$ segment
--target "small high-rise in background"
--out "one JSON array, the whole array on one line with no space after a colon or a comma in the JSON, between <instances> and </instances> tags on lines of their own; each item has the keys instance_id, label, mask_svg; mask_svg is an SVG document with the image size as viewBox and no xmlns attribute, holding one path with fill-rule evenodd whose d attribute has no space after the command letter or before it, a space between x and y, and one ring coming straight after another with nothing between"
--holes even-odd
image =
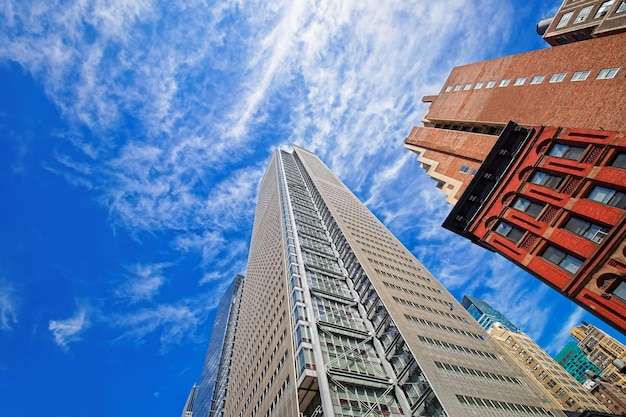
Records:
<instances>
[{"instance_id":1,"label":"small high-rise in background","mask_svg":"<svg viewBox=\"0 0 626 417\"><path fill-rule=\"evenodd\" d=\"M419 161L454 206L443 226L502 255L622 332L626 331L626 119L622 110L626 107L626 9L623 1L569 1L564 2L554 19L541 22L539 29L548 43L557 46L454 68L438 95L424 97L423 102L431 103L420 127L415 127L405 141L405 147L417 153Z\"/></svg>"},{"instance_id":2,"label":"small high-rise in background","mask_svg":"<svg viewBox=\"0 0 626 417\"><path fill-rule=\"evenodd\" d=\"M193 417L194 413L193 413L195 401L197 396L198 385L194 385L190 392L183 408L183 410L181 414L181 417Z\"/></svg>"},{"instance_id":3,"label":"small high-rise in background","mask_svg":"<svg viewBox=\"0 0 626 417\"><path fill-rule=\"evenodd\" d=\"M572 342L568 342L564 348L555 356L555 360L571 375L581 384L584 384L590 377L588 370L595 374L599 374L602 370L591 362L583 350L578 347L577 343Z\"/></svg>"},{"instance_id":4,"label":"small high-rise in background","mask_svg":"<svg viewBox=\"0 0 626 417\"><path fill-rule=\"evenodd\" d=\"M492 307L485 301L472 297L464 295L462 301L463 306L477 321L488 333L496 322L512 331L516 331L520 330L500 312Z\"/></svg>"},{"instance_id":5,"label":"small high-rise in background","mask_svg":"<svg viewBox=\"0 0 626 417\"><path fill-rule=\"evenodd\" d=\"M502 346L510 357L516 361L520 367L526 371L534 383L548 394L556 404L568 411L589 410L609 412L609 410L567 372L531 338L524 333L512 331L496 322L490 332L490 336Z\"/></svg>"},{"instance_id":6,"label":"small high-rise in background","mask_svg":"<svg viewBox=\"0 0 626 417\"><path fill-rule=\"evenodd\" d=\"M245 277L241 275L236 275L233 281L223 295L217 308L212 331L206 354L196 400L193 410L193 417L224 417L224 404L227 393L229 376L232 364L231 360L240 308L240 303Z\"/></svg>"},{"instance_id":7,"label":"small high-rise in background","mask_svg":"<svg viewBox=\"0 0 626 417\"><path fill-rule=\"evenodd\" d=\"M526 373L539 389L544 391L552 400L556 407L572 412L580 409L600 411L608 411L610 410L586 390L582 386L573 376L569 374L531 338L520 330L501 313L482 300L464 295L462 304L489 334Z\"/></svg>"},{"instance_id":8,"label":"small high-rise in background","mask_svg":"<svg viewBox=\"0 0 626 417\"><path fill-rule=\"evenodd\" d=\"M596 327L583 321L582 324L572 329L571 334L578 342L578 346L586 354L588 359L601 370L599 376L604 380L610 383L622 386L626 386L626 346Z\"/></svg>"},{"instance_id":9,"label":"small high-rise in background","mask_svg":"<svg viewBox=\"0 0 626 417\"><path fill-rule=\"evenodd\" d=\"M530 381L526 375L485 332L447 291L315 155L295 146L293 153L278 150L274 153L260 186L245 281L242 286L233 345L229 354L216 353L230 368L223 408L226 416L284 416L331 417L376 415L404 417L564 416L562 408Z\"/></svg>"}]
</instances>

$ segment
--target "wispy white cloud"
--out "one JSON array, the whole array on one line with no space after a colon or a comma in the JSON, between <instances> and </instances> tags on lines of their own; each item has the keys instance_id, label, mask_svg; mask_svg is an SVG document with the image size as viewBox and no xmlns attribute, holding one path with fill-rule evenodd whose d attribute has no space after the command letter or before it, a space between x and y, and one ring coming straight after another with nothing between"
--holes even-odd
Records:
<instances>
[{"instance_id":1,"label":"wispy white cloud","mask_svg":"<svg viewBox=\"0 0 626 417\"><path fill-rule=\"evenodd\" d=\"M88 316L88 308L84 305L79 307L72 317L64 320L50 320L49 323L48 328L52 333L56 344L66 351L69 351L69 345L80 340L83 332L91 325Z\"/></svg>"},{"instance_id":2,"label":"wispy white cloud","mask_svg":"<svg viewBox=\"0 0 626 417\"><path fill-rule=\"evenodd\" d=\"M105 319L110 326L122 332L121 336L116 340L120 341L130 341L136 343L142 343L152 336L158 338L162 348L166 350L169 345L181 343L182 339L191 340L197 339L200 325L206 321L209 311L216 307L222 292L218 287L215 291L199 294L193 298L185 299L169 304L158 304L132 311L109 315Z\"/></svg>"},{"instance_id":3,"label":"wispy white cloud","mask_svg":"<svg viewBox=\"0 0 626 417\"><path fill-rule=\"evenodd\" d=\"M433 2L392 0L383 3L366 0L299 2L244 2L191 0L180 4L124 0L90 0L60 6L53 2L34 0L0 4L0 59L18 62L39 81L70 123L70 131L58 135L65 140L45 166L75 186L88 188L109 213L111 224L132 234L163 233L172 257L199 253L202 285L218 286L243 269L258 186L272 148L295 142L316 152L432 270L452 290L466 289L487 295L502 291L516 300L503 308L521 322L524 316L536 317L548 311L532 305L524 289L528 279L509 271L485 251L442 230L440 226L449 209L444 198L414 160L414 155L402 148L402 140L426 111L420 97L438 92L452 66L482 59L507 37L513 10L510 1L454 0ZM179 341L181 332L193 332L206 315L192 300L184 300L115 316L114 324L129 340L142 340L150 334L160 334L162 342ZM148 300L164 289L163 271L153 271L153 275L137 276L117 290L131 301Z\"/></svg>"},{"instance_id":4,"label":"wispy white cloud","mask_svg":"<svg viewBox=\"0 0 626 417\"><path fill-rule=\"evenodd\" d=\"M0 331L9 331L13 330L13 326L17 323L17 303L18 305L17 296L17 289L7 281L0 279Z\"/></svg>"},{"instance_id":5,"label":"wispy white cloud","mask_svg":"<svg viewBox=\"0 0 626 417\"><path fill-rule=\"evenodd\" d=\"M173 265L170 263L158 263L154 264L137 264L126 267L128 274L124 277L125 281L114 290L115 295L120 298L126 299L131 303L136 303L142 301L150 301L159 291L166 280L163 270Z\"/></svg>"},{"instance_id":6,"label":"wispy white cloud","mask_svg":"<svg viewBox=\"0 0 626 417\"><path fill-rule=\"evenodd\" d=\"M552 342L544 349L553 356L560 351L571 338L573 340L570 334L571 329L580 324L586 311L579 307L575 307L565 321L564 319L562 326L552 337Z\"/></svg>"}]
</instances>

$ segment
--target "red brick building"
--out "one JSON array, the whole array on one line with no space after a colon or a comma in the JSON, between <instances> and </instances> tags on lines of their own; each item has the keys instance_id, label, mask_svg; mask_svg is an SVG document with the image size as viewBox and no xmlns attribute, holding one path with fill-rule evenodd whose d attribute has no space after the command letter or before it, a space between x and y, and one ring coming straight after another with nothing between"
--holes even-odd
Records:
<instances>
[{"instance_id":1,"label":"red brick building","mask_svg":"<svg viewBox=\"0 0 626 417\"><path fill-rule=\"evenodd\" d=\"M449 203L454 204L504 127L510 119L522 125L571 126L612 131L626 131L626 99L626 31L618 34L476 63L454 68L439 95L424 97L423 101L431 103L423 119L424 127L414 127L405 141L405 147L419 154L418 160L446 195Z\"/></svg>"},{"instance_id":2,"label":"red brick building","mask_svg":"<svg viewBox=\"0 0 626 417\"><path fill-rule=\"evenodd\" d=\"M418 160L447 196L446 201L455 205L443 226L505 256L577 303L625 332L626 326L626 141L622 132L626 132L626 0L565 0L555 17L539 23L537 30L553 47L475 63L454 68L438 95L424 97L423 101L430 104L421 127L414 127L405 141L405 147L418 154Z\"/></svg>"},{"instance_id":3,"label":"red brick building","mask_svg":"<svg viewBox=\"0 0 626 417\"><path fill-rule=\"evenodd\" d=\"M626 327L626 135L622 133L585 129L567 129L551 127L522 127L512 122L507 125L444 223L444 227L504 256L591 312L605 319L624 333Z\"/></svg>"}]
</instances>

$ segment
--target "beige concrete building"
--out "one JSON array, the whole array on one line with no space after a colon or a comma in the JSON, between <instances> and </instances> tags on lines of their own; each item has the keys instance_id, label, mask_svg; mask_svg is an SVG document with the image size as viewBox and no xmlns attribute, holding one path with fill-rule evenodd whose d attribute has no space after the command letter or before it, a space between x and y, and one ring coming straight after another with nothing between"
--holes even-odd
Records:
<instances>
[{"instance_id":1,"label":"beige concrete building","mask_svg":"<svg viewBox=\"0 0 626 417\"><path fill-rule=\"evenodd\" d=\"M572 376L564 370L562 366L550 356L533 340L527 335L521 332L514 332L499 324L495 324L490 332L491 337L500 344L511 358L515 360L518 364L531 378L539 388L549 395L552 401L556 406L568 411L588 410L608 412L607 408L599 401Z\"/></svg>"},{"instance_id":2,"label":"beige concrete building","mask_svg":"<svg viewBox=\"0 0 626 417\"><path fill-rule=\"evenodd\" d=\"M565 416L545 394L537 390L527 376L455 299L315 155L295 146L292 154L278 149L273 155L260 187L233 353L224 415L236 417L251 416L373 416L488 417Z\"/></svg>"},{"instance_id":3,"label":"beige concrete building","mask_svg":"<svg viewBox=\"0 0 626 417\"><path fill-rule=\"evenodd\" d=\"M600 375L604 380L613 385L626 386L626 365L622 365L626 362L626 346L594 326L583 321L580 326L574 327L571 331L571 335L578 341L578 345L586 354L588 359L602 370ZM620 369L614 363L616 360L621 361Z\"/></svg>"}]
</instances>

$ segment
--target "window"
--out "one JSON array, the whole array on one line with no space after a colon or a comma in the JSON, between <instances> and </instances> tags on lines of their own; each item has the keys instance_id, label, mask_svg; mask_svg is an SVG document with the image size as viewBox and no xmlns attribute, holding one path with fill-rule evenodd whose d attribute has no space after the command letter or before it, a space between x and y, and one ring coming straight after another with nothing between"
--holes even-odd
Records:
<instances>
[{"instance_id":1,"label":"window","mask_svg":"<svg viewBox=\"0 0 626 417\"><path fill-rule=\"evenodd\" d=\"M588 70L586 71L579 71L574 73L571 79L571 81L583 81L587 79L591 72L592 71Z\"/></svg>"},{"instance_id":2,"label":"window","mask_svg":"<svg viewBox=\"0 0 626 417\"><path fill-rule=\"evenodd\" d=\"M609 232L609 228L592 223L577 217L572 216L568 220L562 227L564 229L597 243L601 243L608 233Z\"/></svg>"},{"instance_id":3,"label":"window","mask_svg":"<svg viewBox=\"0 0 626 417\"><path fill-rule=\"evenodd\" d=\"M527 77L520 77L516 79L514 83L514 86L517 86L525 84Z\"/></svg>"},{"instance_id":4,"label":"window","mask_svg":"<svg viewBox=\"0 0 626 417\"><path fill-rule=\"evenodd\" d=\"M591 200L605 204L622 209L626 209L626 193L608 188L600 186L594 186L587 198Z\"/></svg>"},{"instance_id":5,"label":"window","mask_svg":"<svg viewBox=\"0 0 626 417\"><path fill-rule=\"evenodd\" d=\"M575 274L582 265L583 261L551 245L548 245L541 255L545 259L552 263L569 272Z\"/></svg>"},{"instance_id":6,"label":"window","mask_svg":"<svg viewBox=\"0 0 626 417\"><path fill-rule=\"evenodd\" d=\"M470 171L470 167L465 165L462 165L460 169L458 170L461 172L466 174L467 173Z\"/></svg>"},{"instance_id":7,"label":"window","mask_svg":"<svg viewBox=\"0 0 626 417\"><path fill-rule=\"evenodd\" d=\"M482 88L484 83L482 82L477 82L474 87L474 89L480 89Z\"/></svg>"},{"instance_id":8,"label":"window","mask_svg":"<svg viewBox=\"0 0 626 417\"><path fill-rule=\"evenodd\" d=\"M499 87L504 87L508 86L511 80L509 79L505 79L501 80L501 81L499 85Z\"/></svg>"},{"instance_id":9,"label":"window","mask_svg":"<svg viewBox=\"0 0 626 417\"><path fill-rule=\"evenodd\" d=\"M468 83L464 85L463 90L470 90L472 86L472 84L470 83Z\"/></svg>"},{"instance_id":10,"label":"window","mask_svg":"<svg viewBox=\"0 0 626 417\"><path fill-rule=\"evenodd\" d=\"M473 178L476 174L478 170L477 169L473 169L471 173L471 175Z\"/></svg>"},{"instance_id":11,"label":"window","mask_svg":"<svg viewBox=\"0 0 626 417\"><path fill-rule=\"evenodd\" d=\"M610 79L615 78L620 68L608 68L604 69L601 69L596 79Z\"/></svg>"},{"instance_id":12,"label":"window","mask_svg":"<svg viewBox=\"0 0 626 417\"><path fill-rule=\"evenodd\" d=\"M602 4L595 15L594 18L595 19L602 17L608 13L614 3L614 0L609 0L602 3Z\"/></svg>"},{"instance_id":13,"label":"window","mask_svg":"<svg viewBox=\"0 0 626 417\"><path fill-rule=\"evenodd\" d=\"M501 221L495 229L495 232L505 237L512 242L517 243L521 239L525 232L524 230L511 225L505 222Z\"/></svg>"},{"instance_id":14,"label":"window","mask_svg":"<svg viewBox=\"0 0 626 417\"><path fill-rule=\"evenodd\" d=\"M621 4L618 7L615 13L619 13L626 12L626 0L622 0Z\"/></svg>"},{"instance_id":15,"label":"window","mask_svg":"<svg viewBox=\"0 0 626 417\"><path fill-rule=\"evenodd\" d=\"M462 86L460 85L462 84L457 84L456 86L455 84L454 91L460 91Z\"/></svg>"},{"instance_id":16,"label":"window","mask_svg":"<svg viewBox=\"0 0 626 417\"><path fill-rule=\"evenodd\" d=\"M618 168L626 169L626 152L619 152L610 164L610 166Z\"/></svg>"},{"instance_id":17,"label":"window","mask_svg":"<svg viewBox=\"0 0 626 417\"><path fill-rule=\"evenodd\" d=\"M543 186L549 188L553 189L557 189L563 180L563 177L556 175L538 171L533 174L530 180L531 183Z\"/></svg>"},{"instance_id":18,"label":"window","mask_svg":"<svg viewBox=\"0 0 626 417\"><path fill-rule=\"evenodd\" d=\"M493 88L495 86L496 82L496 80L490 80L492 81L488 81L485 88Z\"/></svg>"},{"instance_id":19,"label":"window","mask_svg":"<svg viewBox=\"0 0 626 417\"><path fill-rule=\"evenodd\" d=\"M550 379L547 384L550 388L554 388L556 386L556 382L552 379Z\"/></svg>"},{"instance_id":20,"label":"window","mask_svg":"<svg viewBox=\"0 0 626 417\"><path fill-rule=\"evenodd\" d=\"M517 197L515 201L513 202L512 207L513 208L520 211L525 213L531 217L536 218L541 212L544 209L545 205L544 203L537 203L522 197Z\"/></svg>"},{"instance_id":21,"label":"window","mask_svg":"<svg viewBox=\"0 0 626 417\"><path fill-rule=\"evenodd\" d=\"M562 82L565 78L567 74L568 73L557 73L552 75L549 82L551 83Z\"/></svg>"},{"instance_id":22,"label":"window","mask_svg":"<svg viewBox=\"0 0 626 417\"><path fill-rule=\"evenodd\" d=\"M579 160L586 148L584 147L567 145L565 144L554 144L548 153L549 156L552 156L566 159L575 160L575 161Z\"/></svg>"},{"instance_id":23,"label":"window","mask_svg":"<svg viewBox=\"0 0 626 417\"><path fill-rule=\"evenodd\" d=\"M559 22L556 27L556 29L559 29L565 27L569 22L574 12L569 12L564 14L563 14Z\"/></svg>"},{"instance_id":24,"label":"window","mask_svg":"<svg viewBox=\"0 0 626 417\"><path fill-rule=\"evenodd\" d=\"M584 22L587 18L593 8L593 4L592 6L588 6L581 9L577 17L574 22L575 24L578 23Z\"/></svg>"},{"instance_id":25,"label":"window","mask_svg":"<svg viewBox=\"0 0 626 417\"><path fill-rule=\"evenodd\" d=\"M531 80L530 84L540 84L544 81L545 77L545 75L535 75L537 76L533 76L533 77Z\"/></svg>"},{"instance_id":26,"label":"window","mask_svg":"<svg viewBox=\"0 0 626 417\"><path fill-rule=\"evenodd\" d=\"M612 293L623 300L626 300L626 283L622 281L615 288L612 292Z\"/></svg>"},{"instance_id":27,"label":"window","mask_svg":"<svg viewBox=\"0 0 626 417\"><path fill-rule=\"evenodd\" d=\"M450 92L452 90L452 86L448 86L445 88L445 92Z\"/></svg>"}]
</instances>

